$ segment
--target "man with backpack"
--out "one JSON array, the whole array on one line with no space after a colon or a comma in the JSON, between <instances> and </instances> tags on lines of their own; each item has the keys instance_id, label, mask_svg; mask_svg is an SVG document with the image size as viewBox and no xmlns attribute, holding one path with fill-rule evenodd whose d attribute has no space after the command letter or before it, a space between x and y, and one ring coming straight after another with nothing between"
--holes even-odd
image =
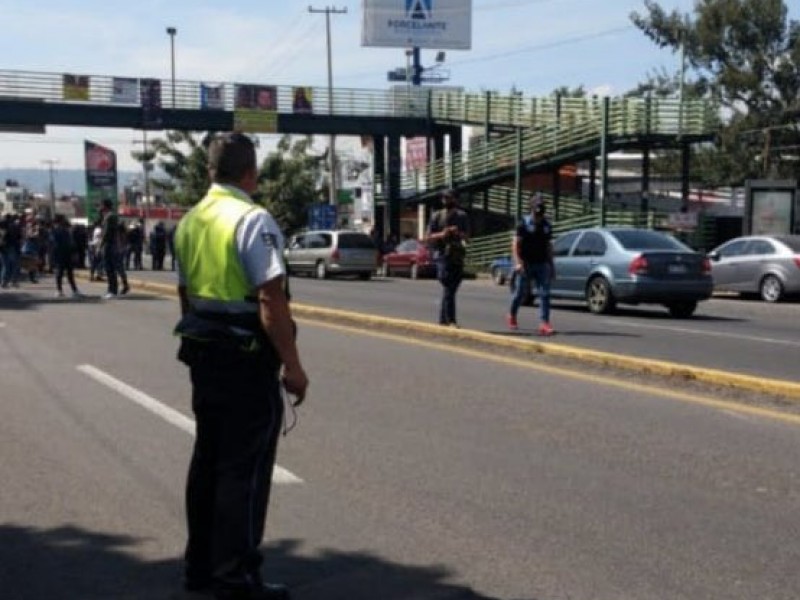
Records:
<instances>
[{"instance_id":1,"label":"man with backpack","mask_svg":"<svg viewBox=\"0 0 800 600\"><path fill-rule=\"evenodd\" d=\"M435 213L429 224L426 239L433 249L437 268L437 277L443 289L439 318L439 325L458 327L456 316L456 294L463 279L469 226L469 220L465 212L459 208L456 193L452 190L447 190L442 195L443 208Z\"/></svg>"},{"instance_id":2,"label":"man with backpack","mask_svg":"<svg viewBox=\"0 0 800 600\"><path fill-rule=\"evenodd\" d=\"M535 195L531 201L531 214L523 218L517 228L512 247L512 259L515 265L516 283L507 322L509 329L518 330L517 313L526 293L530 288L532 282L536 282L539 307L540 324L538 330L539 335L546 336L552 335L554 331L550 323L550 283L555 277L555 268L553 260L552 235L552 226L545 216L546 210L545 204Z\"/></svg>"}]
</instances>

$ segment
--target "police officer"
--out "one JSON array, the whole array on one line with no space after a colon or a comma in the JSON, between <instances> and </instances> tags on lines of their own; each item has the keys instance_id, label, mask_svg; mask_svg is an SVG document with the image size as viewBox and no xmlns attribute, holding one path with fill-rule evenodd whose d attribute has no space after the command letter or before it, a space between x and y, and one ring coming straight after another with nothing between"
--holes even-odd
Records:
<instances>
[{"instance_id":1,"label":"police officer","mask_svg":"<svg viewBox=\"0 0 800 600\"><path fill-rule=\"evenodd\" d=\"M209 146L209 172L212 184L205 198L182 219L175 234L182 318L175 330L182 337L179 358L190 367L193 412L196 418L196 439L188 476L186 499L188 527L184 587L189 592L213 593L218 600L281 600L291 598L286 587L263 583L260 576L261 555L258 547L263 536L271 481L283 412L282 387L295 398L295 406L303 401L309 383L296 349L294 326L284 288L283 237L270 213L253 203L249 195L257 190L256 152L251 139L241 133L219 134Z\"/></svg>"}]
</instances>

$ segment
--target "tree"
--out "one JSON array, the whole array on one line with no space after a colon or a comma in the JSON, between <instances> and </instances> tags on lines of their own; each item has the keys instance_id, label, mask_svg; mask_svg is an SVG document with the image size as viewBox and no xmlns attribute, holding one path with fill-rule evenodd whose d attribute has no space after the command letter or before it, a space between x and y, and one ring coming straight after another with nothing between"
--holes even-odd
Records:
<instances>
[{"instance_id":1,"label":"tree","mask_svg":"<svg viewBox=\"0 0 800 600\"><path fill-rule=\"evenodd\" d=\"M640 30L659 46L683 52L689 74L695 76L683 90L717 101L727 122L720 132L717 151L706 151L706 177L719 183L740 184L745 178L771 176L800 177L800 167L795 150L793 157L787 156L800 140L798 121L800 107L800 22L788 19L788 8L782 0L697 0L693 16L675 11L668 14L653 0L645 0L646 14L632 13L631 19Z\"/></svg>"},{"instance_id":2,"label":"tree","mask_svg":"<svg viewBox=\"0 0 800 600\"><path fill-rule=\"evenodd\" d=\"M154 190L162 190L170 203L187 206L193 205L203 198L210 184L207 168L207 147L213 132L202 134L184 131L167 131L165 139L159 138L152 140L150 147L142 151L132 152L133 158L140 162L151 162L155 160L157 166L168 178L151 177L150 184Z\"/></svg>"},{"instance_id":3,"label":"tree","mask_svg":"<svg viewBox=\"0 0 800 600\"><path fill-rule=\"evenodd\" d=\"M307 221L307 209L321 196L318 183L322 181L322 175L325 156L317 156L310 153L312 142L311 137L304 137L295 141L287 134L279 141L276 151L269 154L260 167L259 184L260 200L273 216L284 231L289 232L304 226Z\"/></svg>"}]
</instances>

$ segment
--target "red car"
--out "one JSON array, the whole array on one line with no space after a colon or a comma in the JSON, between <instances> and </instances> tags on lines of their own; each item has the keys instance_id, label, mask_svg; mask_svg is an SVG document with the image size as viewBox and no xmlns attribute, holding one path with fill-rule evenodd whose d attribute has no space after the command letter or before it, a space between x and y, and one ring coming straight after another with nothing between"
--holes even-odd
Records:
<instances>
[{"instance_id":1,"label":"red car","mask_svg":"<svg viewBox=\"0 0 800 600\"><path fill-rule=\"evenodd\" d=\"M383 272L386 277L405 274L414 279L425 276L433 276L436 272L436 267L431 254L424 242L412 239L408 239L398 244L394 251L388 253L383 256Z\"/></svg>"}]
</instances>

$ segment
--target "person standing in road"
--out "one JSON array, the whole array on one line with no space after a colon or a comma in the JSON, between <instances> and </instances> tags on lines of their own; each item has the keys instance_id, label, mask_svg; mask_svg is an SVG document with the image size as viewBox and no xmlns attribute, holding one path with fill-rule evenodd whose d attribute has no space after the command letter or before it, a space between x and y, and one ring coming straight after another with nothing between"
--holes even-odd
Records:
<instances>
[{"instance_id":1,"label":"person standing in road","mask_svg":"<svg viewBox=\"0 0 800 600\"><path fill-rule=\"evenodd\" d=\"M556 274L553 258L552 237L552 226L545 216L546 210L545 204L535 195L531 201L531 214L523 218L517 228L512 245L512 258L514 262L516 281L513 297L507 319L508 328L514 331L518 330L517 313L526 293L530 291L532 281L536 282L540 322L538 333L544 336L552 335L554 331L550 323L550 285Z\"/></svg>"},{"instance_id":2,"label":"person standing in road","mask_svg":"<svg viewBox=\"0 0 800 600\"><path fill-rule=\"evenodd\" d=\"M286 587L262 583L260 572L262 558L258 548L263 537L278 439L284 410L281 386L295 397L294 407L304 400L308 382L295 342L295 328L284 289L286 270L282 256L284 239L274 219L266 210L254 204L250 195L257 190L258 173L253 140L238 132L215 136L209 148L209 173L212 184L204 199L182 218L175 233L180 300L182 317L175 330L182 338L178 358L189 366L192 385L192 408L196 418L196 436L186 489L188 540L185 555L185 589L190 592L213 592L217 600L285 600L291 597Z\"/></svg>"},{"instance_id":3,"label":"person standing in road","mask_svg":"<svg viewBox=\"0 0 800 600\"><path fill-rule=\"evenodd\" d=\"M456 315L456 295L464 275L464 266L469 227L469 221L465 212L459 208L456 193L452 190L447 190L442 195L443 208L435 213L429 224L426 239L433 246L437 269L437 277L443 289L440 307L439 325L458 327Z\"/></svg>"},{"instance_id":4,"label":"person standing in road","mask_svg":"<svg viewBox=\"0 0 800 600\"><path fill-rule=\"evenodd\" d=\"M82 296L78 290L74 279L73 262L73 252L74 246L72 240L72 234L69 223L66 217L61 214L57 214L54 220L54 224L51 233L51 242L53 250L53 257L56 274L57 297L64 297L62 284L65 273L70 286L73 298L79 298Z\"/></svg>"},{"instance_id":5,"label":"person standing in road","mask_svg":"<svg viewBox=\"0 0 800 600\"><path fill-rule=\"evenodd\" d=\"M102 258L107 279L107 292L103 297L107 299L116 298L119 292L118 281L118 275L121 257L120 253L121 249L119 232L120 224L119 219L113 209L113 202L107 198L102 200L101 211L101 232L100 249L102 253ZM121 293L125 294L130 290L124 278Z\"/></svg>"}]
</instances>

